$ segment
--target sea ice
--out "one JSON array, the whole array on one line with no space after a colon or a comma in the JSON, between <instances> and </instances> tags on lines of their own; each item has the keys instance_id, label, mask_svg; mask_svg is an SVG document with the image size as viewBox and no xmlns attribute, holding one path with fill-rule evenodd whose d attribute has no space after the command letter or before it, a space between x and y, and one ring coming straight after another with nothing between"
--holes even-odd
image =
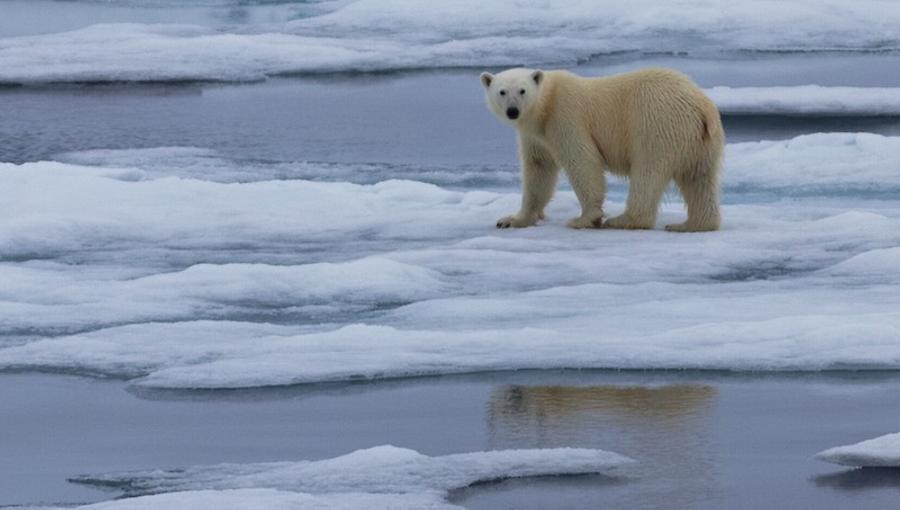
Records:
<instances>
[{"instance_id":1,"label":"sea ice","mask_svg":"<svg viewBox=\"0 0 900 510\"><path fill-rule=\"evenodd\" d=\"M719 86L705 90L718 106L721 113L728 115L842 115L867 116L890 115L900 115L900 88L882 87L828 87L816 85L775 87L731 87Z\"/></svg>"},{"instance_id":2,"label":"sea ice","mask_svg":"<svg viewBox=\"0 0 900 510\"><path fill-rule=\"evenodd\" d=\"M786 140L728 143L723 185L727 195L752 191L777 191L780 196L802 193L826 196L867 191L887 194L900 192L900 173L893 170L900 165L900 138L870 133L815 133ZM481 168L427 168L385 164L344 164L309 162L262 163L229 159L208 149L188 147L163 147L146 149L90 150L60 154L61 161L73 164L70 170L90 172L93 166L109 167L113 173L119 172L136 180L175 177L216 182L247 182L275 180L308 180L371 184L397 178L430 183L446 188L458 188L469 179L490 183L493 190L519 188L518 168L513 166ZM137 166L130 174L122 169ZM49 162L25 168L36 169ZM614 189L618 183L613 179L610 184ZM9 170L15 166L3 165Z\"/></svg>"},{"instance_id":3,"label":"sea ice","mask_svg":"<svg viewBox=\"0 0 900 510\"><path fill-rule=\"evenodd\" d=\"M691 0L676 3L641 0L629 2L579 0L575 1L464 0L448 3L407 0L360 0L329 4L290 21L276 19L221 26L147 23L107 23L65 32L0 39L0 83L81 82L85 81L260 80L272 75L433 68L533 65L565 66L577 64L598 55L630 51L697 53L697 47L730 50L873 51L900 48L896 27L900 24L900 12L884 0L825 0L761 1Z\"/></svg>"},{"instance_id":4,"label":"sea ice","mask_svg":"<svg viewBox=\"0 0 900 510\"><path fill-rule=\"evenodd\" d=\"M836 447L825 450L815 455L818 459L838 464L863 467L893 467L900 468L900 433L893 433L860 442L855 444Z\"/></svg>"},{"instance_id":5,"label":"sea ice","mask_svg":"<svg viewBox=\"0 0 900 510\"><path fill-rule=\"evenodd\" d=\"M865 199L869 193L875 198L888 198L900 192L900 138L868 133L816 133L781 141L766 141L729 144L726 149L724 184L726 192L776 190L781 197L802 194L813 194L825 197L840 195L855 195Z\"/></svg>"},{"instance_id":6,"label":"sea ice","mask_svg":"<svg viewBox=\"0 0 900 510\"><path fill-rule=\"evenodd\" d=\"M202 317L215 318L250 310L263 315L266 311L327 317L330 311L357 312L439 296L450 287L441 274L426 268L377 257L372 257L341 263L318 263L299 265L235 264L195 264L184 270L113 280L106 274L99 277L90 272L73 274L57 264L31 268L20 265L0 264L0 278L7 284L0 292L0 320L0 328L37 331L62 332L95 328L102 324L115 324L156 320L183 320Z\"/></svg>"},{"instance_id":7,"label":"sea ice","mask_svg":"<svg viewBox=\"0 0 900 510\"><path fill-rule=\"evenodd\" d=\"M229 490L209 490L187 491L123 499L76 507L77 510L190 510L205 509L228 510L357 510L361 509L374 510L463 510L459 506L451 504L439 496L428 494L384 494L362 493L313 494L267 489L231 489ZM62 508L49 508L45 510L65 510Z\"/></svg>"},{"instance_id":8,"label":"sea ice","mask_svg":"<svg viewBox=\"0 0 900 510\"><path fill-rule=\"evenodd\" d=\"M677 235L665 232L573 231L563 226L579 210L573 193L562 190L548 208L548 219L536 228L498 232L493 220L518 209L519 189L456 190L409 180L390 180L369 185L303 180L212 182L190 167L211 160L228 175L242 164L200 149L168 149L89 153L95 166L45 162L0 166L0 199L12 212L0 221L0 369L60 370L125 377L140 385L174 388L244 387L494 370L569 368L684 368L748 370L893 369L900 367L900 296L897 292L900 237L900 208L889 198L900 190L900 138L866 134L812 134L785 141L730 144L726 149L724 229L700 235ZM663 205L659 225L680 220L685 213L679 200ZM622 210L621 195L614 192L606 208L610 215Z\"/></svg>"},{"instance_id":9,"label":"sea ice","mask_svg":"<svg viewBox=\"0 0 900 510\"><path fill-rule=\"evenodd\" d=\"M570 448L486 451L429 457L412 450L385 445L358 451L331 459L315 461L197 466L168 471L156 470L76 477L75 482L121 489L130 496L166 493L172 493L84 507L91 510L128 510L159 507L162 503L168 508L191 508L189 504L226 504L228 508L238 508L245 504L261 508L271 508L268 504L277 504L276 508L457 508L444 500L449 491L476 483L511 478L551 475L602 474L633 462L630 458L602 450Z\"/></svg>"}]
</instances>

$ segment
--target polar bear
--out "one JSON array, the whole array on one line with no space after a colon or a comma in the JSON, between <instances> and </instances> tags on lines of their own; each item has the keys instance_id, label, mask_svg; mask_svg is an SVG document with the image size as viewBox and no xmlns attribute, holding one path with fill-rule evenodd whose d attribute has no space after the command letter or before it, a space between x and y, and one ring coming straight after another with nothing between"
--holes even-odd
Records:
<instances>
[{"instance_id":1,"label":"polar bear","mask_svg":"<svg viewBox=\"0 0 900 510\"><path fill-rule=\"evenodd\" d=\"M481 78L489 108L497 117L517 130L523 182L523 196L520 211L496 222L498 228L531 226L541 219L555 189L559 170L564 169L581 206L581 215L568 222L570 228L592 228L649 229L654 227L660 200L673 179L683 196L687 209L687 221L665 227L668 231L689 232L717 230L720 226L719 183L724 136L719 113L714 103L685 75L669 69L649 69L601 78L584 78L565 71L546 71L518 68L496 74L482 73ZM603 207L606 188L604 170L629 179L628 199L624 213L604 221Z\"/></svg>"}]
</instances>

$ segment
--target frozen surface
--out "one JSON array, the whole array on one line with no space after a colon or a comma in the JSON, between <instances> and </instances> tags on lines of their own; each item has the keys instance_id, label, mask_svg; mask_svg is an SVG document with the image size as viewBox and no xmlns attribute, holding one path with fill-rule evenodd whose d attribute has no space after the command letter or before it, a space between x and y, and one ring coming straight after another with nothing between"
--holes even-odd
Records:
<instances>
[{"instance_id":1,"label":"frozen surface","mask_svg":"<svg viewBox=\"0 0 900 510\"><path fill-rule=\"evenodd\" d=\"M70 0L66 1L48 0L3 0L3 15L0 19L0 37L44 34L72 30L100 23L119 23L128 22L153 24L164 23L189 23L221 29L244 27L267 23L281 22L327 12L347 2L343 0Z\"/></svg>"},{"instance_id":2,"label":"frozen surface","mask_svg":"<svg viewBox=\"0 0 900 510\"><path fill-rule=\"evenodd\" d=\"M435 166L388 163L342 163L310 161L276 162L247 160L235 161L209 149L193 147L156 147L143 149L98 149L69 152L56 155L61 161L82 165L114 167L139 166L145 178L168 176L175 176L217 182L250 182L264 180L305 180L373 184L386 180L413 180L454 188L507 188L518 183L518 167L507 165L459 165Z\"/></svg>"},{"instance_id":3,"label":"frozen surface","mask_svg":"<svg viewBox=\"0 0 900 510\"><path fill-rule=\"evenodd\" d=\"M74 278L65 283L59 279L62 274L58 265L36 270L6 265L2 266L0 274L9 285L0 295L11 297L21 292L30 294L21 305L3 305L3 326L20 329L63 331L67 328L75 330L107 324L148 320L183 320L200 316L216 317L246 309L261 308L315 316L335 312L359 311L440 296L441 291L451 287L440 278L440 273L425 268L376 257L343 263L319 263L291 266L237 263L231 264L195 264L181 271L115 280L99 279L90 274L67 275ZM45 313L43 319L27 320Z\"/></svg>"},{"instance_id":4,"label":"frozen surface","mask_svg":"<svg viewBox=\"0 0 900 510\"><path fill-rule=\"evenodd\" d=\"M86 507L92 509L131 509L167 507L184 508L224 504L231 508L240 508L244 505L268 509L273 504L286 508L459 508L443 501L449 491L479 482L534 476L604 473L633 461L618 454L594 449L559 448L555 449L490 451L430 457L409 449L387 446L379 446L330 459L317 461L198 466L168 471L157 470L74 478L75 482L123 489L126 495L141 495L185 491L166 496L141 498Z\"/></svg>"},{"instance_id":5,"label":"frozen surface","mask_svg":"<svg viewBox=\"0 0 900 510\"><path fill-rule=\"evenodd\" d=\"M126 499L75 507L79 510L155 510L163 508L167 510L193 510L201 508L223 510L355 510L359 509L386 510L459 510L463 508L450 504L439 497L426 494L373 494L367 493L317 494L317 495L268 489L231 489L229 490L209 490L187 491Z\"/></svg>"},{"instance_id":6,"label":"frozen surface","mask_svg":"<svg viewBox=\"0 0 900 510\"><path fill-rule=\"evenodd\" d=\"M788 140L733 143L727 146L727 159L723 185L727 195L751 191L777 192L781 195L812 194L823 196L852 193L891 193L900 191L900 138L867 133L819 133L796 137ZM65 153L59 156L61 160L79 166L103 166L121 172L123 167L139 167L141 172L132 172L135 179L153 179L171 176L217 182L249 182L261 180L304 180L350 182L361 184L374 184L391 178L424 182L451 189L487 187L504 190L519 187L519 169L511 165L427 167L395 164L342 164L315 162L270 163L255 161L234 161L208 149L189 147L161 147L148 149L92 150ZM611 179L610 184L615 189L620 182Z\"/></svg>"},{"instance_id":7,"label":"frozen surface","mask_svg":"<svg viewBox=\"0 0 900 510\"><path fill-rule=\"evenodd\" d=\"M637 1L626 4L610 1L498 1L487 3L476 0L426 4L413 0L359 0L351 2L326 2L309 6L239 6L241 12L234 21L210 22L207 15L188 12L179 17L193 23L173 25L163 9L147 10L147 23L130 16L96 16L109 23L85 26L64 33L65 25L25 32L41 34L0 39L0 83L31 83L87 81L254 80L277 74L369 71L470 66L571 65L596 57L630 51L705 54L727 51L822 51L893 51L900 48L900 13L891 1L867 0L857 2L798 0L787 2L766 1L688 0L677 2ZM27 20L27 8L17 2L17 16ZM17 33L15 25L5 32Z\"/></svg>"},{"instance_id":8,"label":"frozen surface","mask_svg":"<svg viewBox=\"0 0 900 510\"><path fill-rule=\"evenodd\" d=\"M535 229L496 231L493 220L517 209L519 198L511 168L497 170L509 184L494 191L455 189L409 180L389 180L369 185L327 181L336 165L321 166L317 179L250 180L242 165L204 150L185 148L81 153L69 156L91 166L52 162L0 166L0 199L15 213L0 220L0 275L7 284L0 291L0 368L116 375L153 387L245 387L528 368L688 368L745 370L900 369L900 293L900 209L892 199L900 189L900 138L866 134L814 134L783 141L729 144L725 171L725 229L709 234L679 235L663 232L571 231L563 223L579 211L573 193L561 191L548 210L548 219ZM676 195L671 195L658 223L678 222L684 213ZM606 209L612 215L623 208L619 186ZM218 183L203 177L210 168L224 169Z\"/></svg>"},{"instance_id":9,"label":"frozen surface","mask_svg":"<svg viewBox=\"0 0 900 510\"><path fill-rule=\"evenodd\" d=\"M722 114L741 115L850 115L859 116L900 115L900 88L890 87L827 87L816 85L806 86L774 87L732 87L718 86L707 90L708 95L716 102Z\"/></svg>"},{"instance_id":10,"label":"frozen surface","mask_svg":"<svg viewBox=\"0 0 900 510\"><path fill-rule=\"evenodd\" d=\"M900 433L894 433L863 441L855 444L835 447L823 451L815 455L818 459L842 465L865 467L887 467L900 468ZM900 476L900 471L895 475Z\"/></svg>"},{"instance_id":11,"label":"frozen surface","mask_svg":"<svg viewBox=\"0 0 900 510\"><path fill-rule=\"evenodd\" d=\"M771 142L767 141L732 144L728 146L724 182L726 193L764 189L786 196L802 194L813 194L825 197L839 195L894 198L900 189L900 137L886 137L865 133L830 133L806 135L783 141Z\"/></svg>"}]
</instances>

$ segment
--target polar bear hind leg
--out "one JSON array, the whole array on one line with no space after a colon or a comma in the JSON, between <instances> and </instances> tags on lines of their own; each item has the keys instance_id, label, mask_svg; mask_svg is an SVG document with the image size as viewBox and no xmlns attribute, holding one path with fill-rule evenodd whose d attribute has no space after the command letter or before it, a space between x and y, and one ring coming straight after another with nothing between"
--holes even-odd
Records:
<instances>
[{"instance_id":1,"label":"polar bear hind leg","mask_svg":"<svg viewBox=\"0 0 900 510\"><path fill-rule=\"evenodd\" d=\"M722 147L721 143L706 145L704 154L697 163L674 176L674 180L684 199L688 217L684 223L667 225L666 230L676 232L697 232L718 230L721 223L719 199L722 152Z\"/></svg>"}]
</instances>

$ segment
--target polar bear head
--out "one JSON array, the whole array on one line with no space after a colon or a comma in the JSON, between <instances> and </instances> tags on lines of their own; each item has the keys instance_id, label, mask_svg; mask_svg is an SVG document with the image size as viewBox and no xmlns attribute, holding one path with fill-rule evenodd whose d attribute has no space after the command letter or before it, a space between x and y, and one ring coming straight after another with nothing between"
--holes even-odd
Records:
<instances>
[{"instance_id":1,"label":"polar bear head","mask_svg":"<svg viewBox=\"0 0 900 510\"><path fill-rule=\"evenodd\" d=\"M515 126L520 119L527 118L529 113L537 103L544 77L543 71L530 69L517 68L504 71L495 75L486 72L481 74L481 81L485 89L487 105L494 115L503 121Z\"/></svg>"}]
</instances>

